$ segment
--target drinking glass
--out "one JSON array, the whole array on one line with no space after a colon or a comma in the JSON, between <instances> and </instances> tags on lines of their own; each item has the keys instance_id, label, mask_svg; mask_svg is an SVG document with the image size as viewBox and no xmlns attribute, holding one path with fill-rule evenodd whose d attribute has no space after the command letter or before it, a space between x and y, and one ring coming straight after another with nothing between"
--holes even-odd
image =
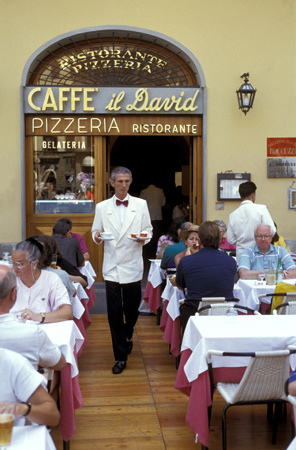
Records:
<instances>
[{"instance_id":1,"label":"drinking glass","mask_svg":"<svg viewBox=\"0 0 296 450\"><path fill-rule=\"evenodd\" d=\"M9 252L3 252L3 259L4 261L8 261L9 259Z\"/></svg>"},{"instance_id":2,"label":"drinking glass","mask_svg":"<svg viewBox=\"0 0 296 450\"><path fill-rule=\"evenodd\" d=\"M5 449L10 445L13 426L14 425L15 413L15 403L8 403L4 402L6 403L0 403L0 449L4 450Z\"/></svg>"},{"instance_id":3,"label":"drinking glass","mask_svg":"<svg viewBox=\"0 0 296 450\"><path fill-rule=\"evenodd\" d=\"M263 283L265 276L265 272L259 272L258 276L261 283L263 284Z\"/></svg>"},{"instance_id":4,"label":"drinking glass","mask_svg":"<svg viewBox=\"0 0 296 450\"><path fill-rule=\"evenodd\" d=\"M53 254L52 256L51 265L52 268L57 269L57 260L58 256L57 254Z\"/></svg>"}]
</instances>

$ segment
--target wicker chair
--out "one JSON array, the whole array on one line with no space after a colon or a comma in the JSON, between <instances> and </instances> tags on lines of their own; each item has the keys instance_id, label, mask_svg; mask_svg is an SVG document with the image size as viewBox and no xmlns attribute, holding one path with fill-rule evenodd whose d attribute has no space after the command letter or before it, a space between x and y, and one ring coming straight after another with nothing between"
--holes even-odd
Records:
<instances>
[{"instance_id":1,"label":"wicker chair","mask_svg":"<svg viewBox=\"0 0 296 450\"><path fill-rule=\"evenodd\" d=\"M220 303L210 304L199 309L196 313L196 315L204 315L211 316L226 315L230 312L231 313L232 312L228 310L244 310L244 311L252 313L252 314L261 315L259 312L252 309L248 307L238 305L231 302L227 303L223 302L225 303Z\"/></svg>"},{"instance_id":2,"label":"wicker chair","mask_svg":"<svg viewBox=\"0 0 296 450\"><path fill-rule=\"evenodd\" d=\"M273 314L275 315L279 314L280 315L292 315L296 314L296 302L295 300L293 301L286 301L286 302L279 305L273 310ZM288 298L290 297L288 296L287 296Z\"/></svg>"},{"instance_id":3,"label":"wicker chair","mask_svg":"<svg viewBox=\"0 0 296 450\"><path fill-rule=\"evenodd\" d=\"M296 292L280 292L282 293L264 294L258 295L258 298L260 302L260 306L263 298L270 297L272 297L272 299L269 311L270 310L273 314L273 310L277 308L275 305L276 298L278 298L282 297L282 302L285 296L285 302L290 301L295 301L296 293Z\"/></svg>"},{"instance_id":4,"label":"wicker chair","mask_svg":"<svg viewBox=\"0 0 296 450\"><path fill-rule=\"evenodd\" d=\"M226 450L226 412L230 406L249 404L265 404L274 403L276 404L274 417L272 443L276 443L277 423L281 405L287 401L287 397L284 391L285 382L289 375L290 364L289 363L289 357L291 353L296 353L296 348L289 348L284 350L265 352L235 353L212 350L208 351L208 362L210 375L210 379L213 380L212 363L212 356L225 357L250 357L250 361L242 379L239 383L225 383L218 382L216 387L227 403L223 410L222 417L222 436L223 450Z\"/></svg>"}]
</instances>

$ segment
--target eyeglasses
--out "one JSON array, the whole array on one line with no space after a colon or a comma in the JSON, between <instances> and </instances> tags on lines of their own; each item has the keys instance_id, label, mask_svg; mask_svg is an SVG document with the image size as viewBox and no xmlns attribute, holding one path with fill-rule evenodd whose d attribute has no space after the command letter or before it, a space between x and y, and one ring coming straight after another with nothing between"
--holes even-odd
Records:
<instances>
[{"instance_id":1,"label":"eyeglasses","mask_svg":"<svg viewBox=\"0 0 296 450\"><path fill-rule=\"evenodd\" d=\"M273 236L271 235L256 235L256 238L260 240L265 239L266 239L266 240L271 238Z\"/></svg>"},{"instance_id":2,"label":"eyeglasses","mask_svg":"<svg viewBox=\"0 0 296 450\"><path fill-rule=\"evenodd\" d=\"M17 267L18 269L22 269L26 267L27 265L31 263L31 261L23 262L11 260L13 259L11 257L9 262L12 264L12 265Z\"/></svg>"}]
</instances>

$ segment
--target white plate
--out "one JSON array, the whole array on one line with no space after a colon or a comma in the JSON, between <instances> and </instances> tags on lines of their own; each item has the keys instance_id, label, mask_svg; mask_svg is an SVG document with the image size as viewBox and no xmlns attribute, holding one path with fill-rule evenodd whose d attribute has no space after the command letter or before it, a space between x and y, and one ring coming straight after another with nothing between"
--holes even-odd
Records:
<instances>
[{"instance_id":1,"label":"white plate","mask_svg":"<svg viewBox=\"0 0 296 450\"><path fill-rule=\"evenodd\" d=\"M101 236L100 239L104 241L111 241L115 239L114 236L109 237L105 237Z\"/></svg>"}]
</instances>

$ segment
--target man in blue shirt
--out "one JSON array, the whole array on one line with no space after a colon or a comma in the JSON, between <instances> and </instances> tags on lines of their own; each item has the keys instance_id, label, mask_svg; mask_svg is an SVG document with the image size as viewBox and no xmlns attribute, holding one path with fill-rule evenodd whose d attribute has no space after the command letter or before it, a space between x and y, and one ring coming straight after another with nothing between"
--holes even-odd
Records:
<instances>
[{"instance_id":1,"label":"man in blue shirt","mask_svg":"<svg viewBox=\"0 0 296 450\"><path fill-rule=\"evenodd\" d=\"M200 225L199 229L200 251L192 255L184 256L179 262L176 275L176 283L178 287L182 289L187 288L187 292L186 299L199 299L203 297L218 297L233 298L233 291L236 269L236 263L234 258L218 250L220 239L220 231L218 225L210 221L206 221Z\"/></svg>"},{"instance_id":2,"label":"man in blue shirt","mask_svg":"<svg viewBox=\"0 0 296 450\"><path fill-rule=\"evenodd\" d=\"M254 235L256 244L254 246L244 249L239 260L239 265L238 267L240 278L245 279L258 279L258 274L263 272L267 273L270 266L274 271L277 267L279 258L281 259L281 266L282 264L284 278L296 278L296 267L290 254L282 247L272 245L271 243L273 236L270 225L260 224L255 229Z\"/></svg>"}]
</instances>

